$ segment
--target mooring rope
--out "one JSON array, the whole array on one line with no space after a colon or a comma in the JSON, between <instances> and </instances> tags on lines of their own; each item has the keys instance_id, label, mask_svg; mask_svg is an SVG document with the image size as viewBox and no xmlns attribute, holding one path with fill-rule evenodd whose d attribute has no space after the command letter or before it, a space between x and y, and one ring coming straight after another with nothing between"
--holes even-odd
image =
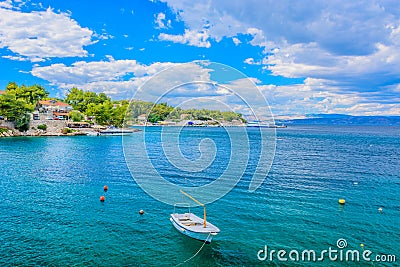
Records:
<instances>
[{"instance_id":1,"label":"mooring rope","mask_svg":"<svg viewBox=\"0 0 400 267\"><path fill-rule=\"evenodd\" d=\"M182 262L175 266L179 266L191 260L197 256L200 252L206 243L206 242L211 234L211 232L210 232L205 240L203 244L200 248L194 255L187 259L183 262Z\"/></svg>"}]
</instances>

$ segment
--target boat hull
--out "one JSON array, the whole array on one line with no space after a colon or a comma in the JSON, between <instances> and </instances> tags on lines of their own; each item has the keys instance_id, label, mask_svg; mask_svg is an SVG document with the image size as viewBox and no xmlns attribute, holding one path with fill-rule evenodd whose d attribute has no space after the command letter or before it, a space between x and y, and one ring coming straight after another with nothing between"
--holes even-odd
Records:
<instances>
[{"instance_id":1,"label":"boat hull","mask_svg":"<svg viewBox=\"0 0 400 267\"><path fill-rule=\"evenodd\" d=\"M176 230L181 233L191 238L204 242L209 244L212 240L215 235L218 233L206 232L201 233L192 231L181 226L171 217L170 216L170 220Z\"/></svg>"}]
</instances>

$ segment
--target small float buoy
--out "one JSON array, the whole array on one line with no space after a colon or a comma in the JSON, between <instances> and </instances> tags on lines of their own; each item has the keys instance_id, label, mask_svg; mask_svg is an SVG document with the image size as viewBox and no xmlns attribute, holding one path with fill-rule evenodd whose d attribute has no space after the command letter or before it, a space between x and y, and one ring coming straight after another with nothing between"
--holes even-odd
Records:
<instances>
[{"instance_id":1,"label":"small float buoy","mask_svg":"<svg viewBox=\"0 0 400 267\"><path fill-rule=\"evenodd\" d=\"M358 185L358 182L355 182L352 184L357 185Z\"/></svg>"},{"instance_id":2,"label":"small float buoy","mask_svg":"<svg viewBox=\"0 0 400 267\"><path fill-rule=\"evenodd\" d=\"M108 186L106 184L103 188L104 192L107 192L108 190Z\"/></svg>"},{"instance_id":3,"label":"small float buoy","mask_svg":"<svg viewBox=\"0 0 400 267\"><path fill-rule=\"evenodd\" d=\"M144 213L144 210L140 210L139 213L141 215L145 214Z\"/></svg>"},{"instance_id":4,"label":"small float buoy","mask_svg":"<svg viewBox=\"0 0 400 267\"><path fill-rule=\"evenodd\" d=\"M364 245L365 244L361 243L360 246L363 250L364 249Z\"/></svg>"},{"instance_id":5,"label":"small float buoy","mask_svg":"<svg viewBox=\"0 0 400 267\"><path fill-rule=\"evenodd\" d=\"M381 207L379 207L378 210L381 214L383 210L383 208Z\"/></svg>"},{"instance_id":6,"label":"small float buoy","mask_svg":"<svg viewBox=\"0 0 400 267\"><path fill-rule=\"evenodd\" d=\"M104 202L105 201L105 197L103 196L101 196L100 199L101 202Z\"/></svg>"},{"instance_id":7,"label":"small float buoy","mask_svg":"<svg viewBox=\"0 0 400 267\"><path fill-rule=\"evenodd\" d=\"M339 199L338 202L339 204L344 205L345 203L345 199Z\"/></svg>"}]
</instances>

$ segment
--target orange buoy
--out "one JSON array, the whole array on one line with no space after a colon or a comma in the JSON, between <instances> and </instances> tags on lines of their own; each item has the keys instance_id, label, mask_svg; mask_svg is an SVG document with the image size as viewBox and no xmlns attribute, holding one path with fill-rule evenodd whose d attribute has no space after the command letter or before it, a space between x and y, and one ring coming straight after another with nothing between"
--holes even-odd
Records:
<instances>
[{"instance_id":1,"label":"orange buoy","mask_svg":"<svg viewBox=\"0 0 400 267\"><path fill-rule=\"evenodd\" d=\"M107 192L108 190L108 186L106 184L103 188L104 192Z\"/></svg>"},{"instance_id":2,"label":"orange buoy","mask_svg":"<svg viewBox=\"0 0 400 267\"><path fill-rule=\"evenodd\" d=\"M139 213L141 215L145 214L144 213L144 210L140 210Z\"/></svg>"},{"instance_id":3,"label":"orange buoy","mask_svg":"<svg viewBox=\"0 0 400 267\"><path fill-rule=\"evenodd\" d=\"M103 196L101 196L100 199L101 202L104 202L105 201L105 197Z\"/></svg>"}]
</instances>

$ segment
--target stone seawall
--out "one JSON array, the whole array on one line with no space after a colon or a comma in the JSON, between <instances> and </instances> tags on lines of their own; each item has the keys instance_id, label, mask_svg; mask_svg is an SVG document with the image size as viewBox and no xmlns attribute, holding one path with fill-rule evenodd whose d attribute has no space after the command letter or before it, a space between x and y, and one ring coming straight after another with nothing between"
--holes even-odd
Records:
<instances>
[{"instance_id":1,"label":"stone seawall","mask_svg":"<svg viewBox=\"0 0 400 267\"><path fill-rule=\"evenodd\" d=\"M25 132L21 132L14 128L14 122L9 122L4 120L0 122L0 128L7 129L0 132L0 137L23 136L57 136L76 135L80 135L84 134L88 132L93 132L96 130L91 128L74 129L72 133L63 133L63 129L67 128L67 122L60 120L30 120L30 129ZM46 125L46 130L37 129L39 125Z\"/></svg>"},{"instance_id":2,"label":"stone seawall","mask_svg":"<svg viewBox=\"0 0 400 267\"><path fill-rule=\"evenodd\" d=\"M63 129L66 128L66 123L65 121L55 120L31 120L30 124L30 128L26 133L25 135L31 136L42 135L63 135L62 132ZM47 127L46 131L45 131L38 129L39 124L40 125L46 125Z\"/></svg>"}]
</instances>

